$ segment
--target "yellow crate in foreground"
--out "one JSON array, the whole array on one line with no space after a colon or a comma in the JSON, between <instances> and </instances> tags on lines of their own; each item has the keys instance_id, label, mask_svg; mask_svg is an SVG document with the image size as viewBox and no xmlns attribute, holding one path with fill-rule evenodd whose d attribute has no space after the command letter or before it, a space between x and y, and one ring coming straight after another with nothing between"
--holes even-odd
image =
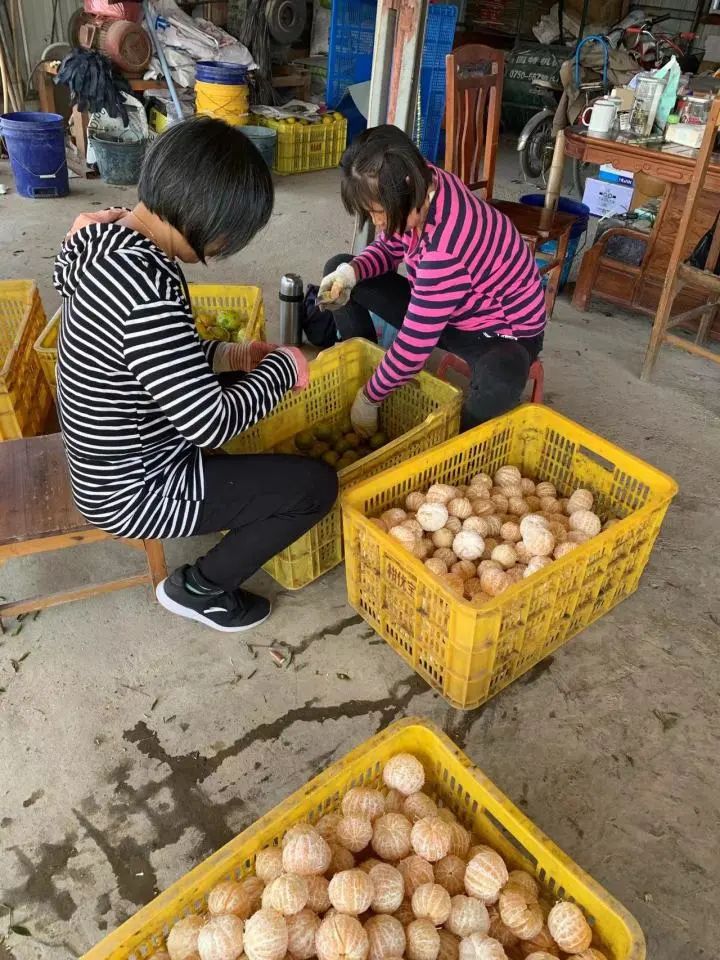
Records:
<instances>
[{"instance_id":1,"label":"yellow crate in foreground","mask_svg":"<svg viewBox=\"0 0 720 960\"><path fill-rule=\"evenodd\" d=\"M546 407L531 403L489 422L361 484L346 493L342 500L349 602L380 635L433 687L455 707L468 710L483 703L635 590L677 486L671 478L581 426ZM596 495L596 509L603 519L611 515L623 520L479 608L451 593L421 562L366 519L392 506L402 505L407 494L435 483L463 484L477 471L493 473L504 463L514 464L527 476L552 482L565 497L578 486L590 488Z\"/></svg>"},{"instance_id":2,"label":"yellow crate in foreground","mask_svg":"<svg viewBox=\"0 0 720 960\"><path fill-rule=\"evenodd\" d=\"M642 932L632 915L545 836L438 728L422 720L410 718L394 724L351 751L183 877L87 953L82 960L143 960L161 946L172 924L186 914L203 912L209 890L220 881L240 878L252 873L257 852L264 847L280 843L288 828L301 821L314 822L327 812L339 809L343 795L354 785L382 786L381 771L385 762L397 752L410 752L423 762L426 773L425 789L439 804L449 807L475 836L495 849L515 868L525 869L537 877L548 900L572 899L582 908L593 928L594 942L612 960L644 960L645 944Z\"/></svg>"},{"instance_id":3,"label":"yellow crate in foreground","mask_svg":"<svg viewBox=\"0 0 720 960\"><path fill-rule=\"evenodd\" d=\"M46 317L37 287L33 281L27 280L0 281L0 440L4 440L35 436L42 432L52 403L52 398L33 347L46 322Z\"/></svg>"},{"instance_id":4,"label":"yellow crate in foreground","mask_svg":"<svg viewBox=\"0 0 720 960\"><path fill-rule=\"evenodd\" d=\"M264 307L261 288L256 286L220 284L188 284L194 315L202 314L215 316L219 310L226 308L237 309L247 316L247 321L241 325L233 339L238 340L264 340L266 335ZM61 311L57 311L41 332L35 343L34 347L45 378L55 397L56 387L57 344Z\"/></svg>"},{"instance_id":5,"label":"yellow crate in foreground","mask_svg":"<svg viewBox=\"0 0 720 960\"><path fill-rule=\"evenodd\" d=\"M319 122L315 123L291 118L279 120L256 116L252 120L260 125L269 127L277 131L277 142L273 171L282 175L288 175L322 170L337 167L345 149L347 140L347 120L341 113L328 114Z\"/></svg>"},{"instance_id":6,"label":"yellow crate in foreground","mask_svg":"<svg viewBox=\"0 0 720 960\"><path fill-rule=\"evenodd\" d=\"M310 363L310 383L304 391L289 394L269 416L224 446L225 451L232 453L257 453L266 451L308 428L321 423L336 427L347 417L358 389L369 379L384 355L382 349L362 339L354 339L339 344L323 352ZM346 489L455 435L458 429L462 394L457 388L422 371L416 378L392 394L383 404L380 411L380 426L391 440L383 448L338 472L341 488ZM341 508L337 503L330 513L317 525L266 564L264 569L287 589L299 589L333 568L343 560Z\"/></svg>"}]
</instances>

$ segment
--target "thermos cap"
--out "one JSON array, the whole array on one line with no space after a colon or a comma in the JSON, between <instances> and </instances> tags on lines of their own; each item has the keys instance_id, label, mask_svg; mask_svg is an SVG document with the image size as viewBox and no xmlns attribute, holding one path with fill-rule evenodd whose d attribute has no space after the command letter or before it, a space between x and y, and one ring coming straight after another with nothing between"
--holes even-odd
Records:
<instances>
[{"instance_id":1,"label":"thermos cap","mask_svg":"<svg viewBox=\"0 0 720 960\"><path fill-rule=\"evenodd\" d=\"M279 291L281 299L287 298L291 299L302 298L303 294L303 283L300 275L289 273L282 276L280 283L280 289Z\"/></svg>"}]
</instances>

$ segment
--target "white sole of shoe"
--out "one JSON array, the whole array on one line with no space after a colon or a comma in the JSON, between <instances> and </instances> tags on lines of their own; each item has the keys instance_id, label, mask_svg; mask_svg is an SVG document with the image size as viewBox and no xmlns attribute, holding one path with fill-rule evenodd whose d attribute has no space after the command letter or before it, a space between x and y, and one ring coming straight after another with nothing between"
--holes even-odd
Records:
<instances>
[{"instance_id":1,"label":"white sole of shoe","mask_svg":"<svg viewBox=\"0 0 720 960\"><path fill-rule=\"evenodd\" d=\"M192 610L177 603L168 596L165 590L165 579L158 584L155 591L157 600L166 610L177 615L200 623L219 632L230 633L241 633L255 628L266 622L272 611L272 607L265 617L247 626L231 627L221 626L199 612Z\"/></svg>"}]
</instances>

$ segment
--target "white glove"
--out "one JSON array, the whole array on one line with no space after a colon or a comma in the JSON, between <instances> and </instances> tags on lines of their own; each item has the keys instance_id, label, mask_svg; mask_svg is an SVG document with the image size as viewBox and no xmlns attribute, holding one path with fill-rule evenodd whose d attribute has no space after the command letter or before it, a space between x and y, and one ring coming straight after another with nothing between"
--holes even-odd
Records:
<instances>
[{"instance_id":1,"label":"white glove","mask_svg":"<svg viewBox=\"0 0 720 960\"><path fill-rule=\"evenodd\" d=\"M364 386L357 393L350 412L350 419L354 430L360 437L369 437L378 432L378 409L380 404L369 399L364 392Z\"/></svg>"},{"instance_id":2,"label":"white glove","mask_svg":"<svg viewBox=\"0 0 720 960\"><path fill-rule=\"evenodd\" d=\"M350 263L341 263L334 271L323 278L319 287L318 300L319 305L332 310L346 305L349 301L351 292L357 281L355 271Z\"/></svg>"}]
</instances>

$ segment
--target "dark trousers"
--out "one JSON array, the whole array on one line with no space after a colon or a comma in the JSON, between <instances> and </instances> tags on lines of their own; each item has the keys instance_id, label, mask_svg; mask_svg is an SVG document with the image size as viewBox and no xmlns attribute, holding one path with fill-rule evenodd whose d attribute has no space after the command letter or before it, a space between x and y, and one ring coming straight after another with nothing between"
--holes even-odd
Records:
<instances>
[{"instance_id":1,"label":"dark trousers","mask_svg":"<svg viewBox=\"0 0 720 960\"><path fill-rule=\"evenodd\" d=\"M471 366L471 379L462 414L461 429L465 430L507 412L518 404L527 380L530 365L537 357L542 347L543 336L519 340L511 340L498 337L485 337L475 332L460 330L448 325L438 343L440 348L460 356ZM359 337L378 342L370 314L374 313L392 326L400 329L410 301L410 283L394 271L380 276L358 282L354 288L349 303L333 313L342 340ZM325 266L324 276L335 270L340 263L351 261L351 255L342 254L332 258Z\"/></svg>"},{"instance_id":2,"label":"dark trousers","mask_svg":"<svg viewBox=\"0 0 720 960\"><path fill-rule=\"evenodd\" d=\"M272 454L268 455L213 455L204 459L205 493L197 534L229 531L207 554L195 561L200 573L209 581L227 591L232 591L253 574L268 560L308 531L330 511L337 497L338 483L335 471L324 463L304 457Z\"/></svg>"}]
</instances>

